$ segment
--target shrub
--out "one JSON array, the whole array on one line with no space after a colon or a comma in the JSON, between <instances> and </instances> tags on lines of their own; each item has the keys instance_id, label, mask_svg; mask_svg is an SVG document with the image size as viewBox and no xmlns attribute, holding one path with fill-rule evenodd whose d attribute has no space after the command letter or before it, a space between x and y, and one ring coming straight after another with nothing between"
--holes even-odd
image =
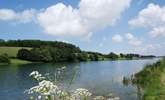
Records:
<instances>
[{"instance_id":1,"label":"shrub","mask_svg":"<svg viewBox=\"0 0 165 100\"><path fill-rule=\"evenodd\" d=\"M10 64L10 60L7 54L3 54L1 55L0 56L0 63L5 63Z\"/></svg>"}]
</instances>

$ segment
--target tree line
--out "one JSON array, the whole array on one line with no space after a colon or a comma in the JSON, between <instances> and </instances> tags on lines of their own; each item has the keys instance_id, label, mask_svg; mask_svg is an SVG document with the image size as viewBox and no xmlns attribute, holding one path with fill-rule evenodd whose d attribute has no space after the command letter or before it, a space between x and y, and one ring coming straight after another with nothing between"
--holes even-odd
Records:
<instances>
[{"instance_id":1,"label":"tree line","mask_svg":"<svg viewBox=\"0 0 165 100\"><path fill-rule=\"evenodd\" d=\"M29 47L33 49L20 49L17 54L17 58L24 60L26 60L36 62L66 62L71 61L69 62L78 61L95 61L108 59L112 60L121 59L129 59L145 57L155 57L153 56L142 56L138 54L118 54L111 52L108 54L104 54L96 52L91 52L83 51L78 47L72 44L56 41L50 41L32 40L9 40L7 41L0 39L0 46L19 47Z\"/></svg>"}]
</instances>

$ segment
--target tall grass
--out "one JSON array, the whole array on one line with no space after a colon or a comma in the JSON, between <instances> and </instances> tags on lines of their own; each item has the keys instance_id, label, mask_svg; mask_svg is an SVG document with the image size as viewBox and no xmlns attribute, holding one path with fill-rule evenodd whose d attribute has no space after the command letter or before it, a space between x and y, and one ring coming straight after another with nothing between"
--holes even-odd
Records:
<instances>
[{"instance_id":1,"label":"tall grass","mask_svg":"<svg viewBox=\"0 0 165 100\"><path fill-rule=\"evenodd\" d=\"M134 83L138 86L143 90L143 100L165 100L165 59L163 59L151 65L147 65L143 70L136 74L135 75L133 80L133 84Z\"/></svg>"}]
</instances>

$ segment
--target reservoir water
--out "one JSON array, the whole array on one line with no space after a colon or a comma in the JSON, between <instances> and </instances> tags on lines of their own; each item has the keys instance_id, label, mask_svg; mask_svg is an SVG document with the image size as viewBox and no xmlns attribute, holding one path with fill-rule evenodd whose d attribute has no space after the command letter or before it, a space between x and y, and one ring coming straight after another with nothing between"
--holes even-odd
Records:
<instances>
[{"instance_id":1,"label":"reservoir water","mask_svg":"<svg viewBox=\"0 0 165 100\"><path fill-rule=\"evenodd\" d=\"M1 65L0 68L0 100L26 100L28 99L28 95L24 92L25 90L30 88L36 84L29 76L29 75L32 71L36 70L43 74L48 73L53 76L58 66L59 67L66 66L67 68L62 80L59 80L59 83L67 89L72 90L76 89L77 88L85 88L96 95L107 95L111 93L112 93L120 97L120 100L139 100L139 95L137 87L134 85L124 85L122 81L124 76L128 77L135 73L136 73L143 69L146 64L151 64L157 61L159 59L145 59L141 60L129 60L107 61L94 61L90 62L70 63L64 63L48 64L38 63L22 65Z\"/></svg>"}]
</instances>

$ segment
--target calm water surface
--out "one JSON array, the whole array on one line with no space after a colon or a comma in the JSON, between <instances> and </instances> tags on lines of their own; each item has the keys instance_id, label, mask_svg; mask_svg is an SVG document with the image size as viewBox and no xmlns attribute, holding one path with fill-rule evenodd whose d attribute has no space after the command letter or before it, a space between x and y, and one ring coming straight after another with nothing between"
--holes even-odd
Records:
<instances>
[{"instance_id":1,"label":"calm water surface","mask_svg":"<svg viewBox=\"0 0 165 100\"><path fill-rule=\"evenodd\" d=\"M112 93L119 96L122 100L138 100L138 92L136 86L129 85L127 86L123 85L122 80L124 76L129 76L141 70L147 64L151 64L157 61L159 59L147 59L143 60L132 60L110 61L88 62L72 63L68 63L46 64L36 64L16 65L12 65L0 66L0 100L27 100L28 95L24 93L25 90L37 84L29 77L29 73L35 70L39 71L43 74L48 73L54 75L55 71L57 67L66 66L67 66L66 72L63 76L63 80L59 82L67 89L72 90L78 88L85 88L89 90L93 93L97 95L107 95L110 93Z\"/></svg>"}]
</instances>

